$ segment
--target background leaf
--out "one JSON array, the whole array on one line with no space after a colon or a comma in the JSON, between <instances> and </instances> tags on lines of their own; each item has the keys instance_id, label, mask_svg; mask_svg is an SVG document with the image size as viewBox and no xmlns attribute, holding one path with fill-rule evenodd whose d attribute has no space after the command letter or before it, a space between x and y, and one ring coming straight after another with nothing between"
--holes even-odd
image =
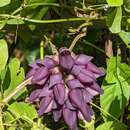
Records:
<instances>
[{"instance_id":1,"label":"background leaf","mask_svg":"<svg viewBox=\"0 0 130 130\"><path fill-rule=\"evenodd\" d=\"M109 30L113 33L119 33L121 31L121 27L122 13L122 8L120 7L116 7L118 8L112 8L107 17L107 24L109 28Z\"/></svg>"},{"instance_id":2,"label":"background leaf","mask_svg":"<svg viewBox=\"0 0 130 130\"><path fill-rule=\"evenodd\" d=\"M121 31L119 34L120 38L121 38L128 48L130 48L130 32Z\"/></svg>"},{"instance_id":3,"label":"background leaf","mask_svg":"<svg viewBox=\"0 0 130 130\"><path fill-rule=\"evenodd\" d=\"M0 71L5 68L6 63L8 59L8 47L6 41L3 39L1 39L0 42Z\"/></svg>"},{"instance_id":4,"label":"background leaf","mask_svg":"<svg viewBox=\"0 0 130 130\"><path fill-rule=\"evenodd\" d=\"M4 96L4 97L8 95L10 92L14 90L16 86L20 84L25 78L25 75L24 70L21 66L20 68L20 63L18 59L15 58L11 60L9 64L7 69L5 78L3 82ZM13 98L15 98L22 94L25 89L19 93L16 97Z\"/></svg>"},{"instance_id":5,"label":"background leaf","mask_svg":"<svg viewBox=\"0 0 130 130\"><path fill-rule=\"evenodd\" d=\"M1 0L0 3L0 7L6 6L6 5L10 4L11 0Z\"/></svg>"},{"instance_id":6,"label":"background leaf","mask_svg":"<svg viewBox=\"0 0 130 130\"><path fill-rule=\"evenodd\" d=\"M111 121L104 123L97 127L96 130L127 130L127 127L122 123L115 122Z\"/></svg>"},{"instance_id":7,"label":"background leaf","mask_svg":"<svg viewBox=\"0 0 130 130\"><path fill-rule=\"evenodd\" d=\"M106 0L108 4L108 5L113 7L114 6L121 6L123 4L123 0Z\"/></svg>"},{"instance_id":8,"label":"background leaf","mask_svg":"<svg viewBox=\"0 0 130 130\"><path fill-rule=\"evenodd\" d=\"M12 104L8 107L8 109L7 110L11 112L11 113L15 115L15 118L20 118L27 121L28 122L33 123L33 119L37 118L38 116L36 111L35 108L26 103L22 102L18 102L20 103L16 102Z\"/></svg>"},{"instance_id":9,"label":"background leaf","mask_svg":"<svg viewBox=\"0 0 130 130\"><path fill-rule=\"evenodd\" d=\"M130 76L129 78L130 73L130 69L128 65L126 64L121 63L121 61L120 57L112 57L112 58L108 60L107 67L107 71L105 79L103 83L102 88L104 89L104 93L100 98L100 102L102 109L103 109L108 112L112 115L117 118L123 113L123 110L127 103L129 99L130 93L130 80L129 82ZM112 118L106 115L104 116L103 116L105 121L108 121L113 120Z\"/></svg>"}]
</instances>

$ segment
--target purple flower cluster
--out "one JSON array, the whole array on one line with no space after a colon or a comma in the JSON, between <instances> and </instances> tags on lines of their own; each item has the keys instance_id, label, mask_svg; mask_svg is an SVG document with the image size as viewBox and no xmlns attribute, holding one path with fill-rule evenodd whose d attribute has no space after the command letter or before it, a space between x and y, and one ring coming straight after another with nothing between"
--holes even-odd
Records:
<instances>
[{"instance_id":1,"label":"purple flower cluster","mask_svg":"<svg viewBox=\"0 0 130 130\"><path fill-rule=\"evenodd\" d=\"M95 66L91 61L93 58L89 56L82 54L78 55L72 54L71 53L67 48L64 47L59 50L59 54L60 55L56 56L45 57L43 61L38 60L34 63L30 65L30 69L28 73L27 74L26 78L33 77L31 83L35 85L36 86L35 88L30 95L29 100L32 103L38 102L40 103L38 112L40 117L41 116L45 113L52 112L55 121L59 121L59 119L63 117L63 118L65 122L71 130L77 130L77 118L84 119L89 122L91 121L91 118L93 114L93 111L90 105L90 103L93 97L98 94L102 94L102 90L98 85L96 82L96 78L97 78L104 75L104 72Z\"/></svg>"}]
</instances>

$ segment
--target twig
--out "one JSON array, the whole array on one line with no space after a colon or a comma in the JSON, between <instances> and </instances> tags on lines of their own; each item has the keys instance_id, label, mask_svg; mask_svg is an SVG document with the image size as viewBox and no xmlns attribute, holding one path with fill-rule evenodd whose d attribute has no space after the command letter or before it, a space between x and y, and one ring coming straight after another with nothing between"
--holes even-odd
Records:
<instances>
[{"instance_id":1,"label":"twig","mask_svg":"<svg viewBox=\"0 0 130 130\"><path fill-rule=\"evenodd\" d=\"M45 46L43 39L40 44L40 59L43 60L44 56L44 44Z\"/></svg>"},{"instance_id":2,"label":"twig","mask_svg":"<svg viewBox=\"0 0 130 130\"><path fill-rule=\"evenodd\" d=\"M71 44L69 48L70 51L72 51L72 50L79 39L85 36L86 36L86 32L84 32L80 34L75 37Z\"/></svg>"},{"instance_id":3,"label":"twig","mask_svg":"<svg viewBox=\"0 0 130 130\"><path fill-rule=\"evenodd\" d=\"M31 82L32 77L29 78L17 86L14 90L14 91L11 92L8 96L3 99L3 102L7 102L5 103L9 102L12 98L13 97L19 92L27 85Z\"/></svg>"},{"instance_id":4,"label":"twig","mask_svg":"<svg viewBox=\"0 0 130 130\"><path fill-rule=\"evenodd\" d=\"M47 20L39 20L27 18L23 17L17 16L6 14L0 14L0 17L9 18L18 19L22 20L26 22L39 23L43 24L48 23L53 23L68 22L77 21L92 20L103 19L106 17L97 17L99 18L95 17L90 17L84 18L86 17L78 18L71 18L61 19Z\"/></svg>"},{"instance_id":5,"label":"twig","mask_svg":"<svg viewBox=\"0 0 130 130\"><path fill-rule=\"evenodd\" d=\"M0 105L0 130L4 130L3 122L2 109L2 105Z\"/></svg>"}]
</instances>

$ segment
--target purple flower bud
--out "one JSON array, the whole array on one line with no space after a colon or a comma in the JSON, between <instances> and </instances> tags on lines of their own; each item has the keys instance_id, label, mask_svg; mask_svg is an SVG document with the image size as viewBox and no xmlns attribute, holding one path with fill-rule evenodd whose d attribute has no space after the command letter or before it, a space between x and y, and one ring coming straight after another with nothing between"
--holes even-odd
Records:
<instances>
[{"instance_id":1,"label":"purple flower bud","mask_svg":"<svg viewBox=\"0 0 130 130\"><path fill-rule=\"evenodd\" d=\"M50 104L52 104L52 97L46 97L42 98L42 99L40 103L40 107L38 111L39 116L42 116L45 112L46 114L46 111ZM50 107L49 110L51 109Z\"/></svg>"},{"instance_id":2,"label":"purple flower bud","mask_svg":"<svg viewBox=\"0 0 130 130\"><path fill-rule=\"evenodd\" d=\"M56 61L49 57L45 57L43 61L40 61L36 64L41 65L43 65L49 69L51 69L57 66L58 64Z\"/></svg>"},{"instance_id":3,"label":"purple flower bud","mask_svg":"<svg viewBox=\"0 0 130 130\"><path fill-rule=\"evenodd\" d=\"M72 105L73 105L78 108L82 107L82 105L91 101L92 96L88 93L87 93L85 89L74 89L70 91L69 95L70 101L71 99Z\"/></svg>"},{"instance_id":4,"label":"purple flower bud","mask_svg":"<svg viewBox=\"0 0 130 130\"><path fill-rule=\"evenodd\" d=\"M60 73L57 73L50 75L49 86L49 88L50 88L57 84L62 83L62 74Z\"/></svg>"},{"instance_id":5,"label":"purple flower bud","mask_svg":"<svg viewBox=\"0 0 130 130\"><path fill-rule=\"evenodd\" d=\"M53 115L55 123L56 122L58 122L62 115L62 109L58 110L53 110Z\"/></svg>"},{"instance_id":6,"label":"purple flower bud","mask_svg":"<svg viewBox=\"0 0 130 130\"><path fill-rule=\"evenodd\" d=\"M83 104L81 108L80 106L80 111L85 119L86 121L90 122L91 120L92 114L93 116L93 112L92 109L88 106L90 105L84 104Z\"/></svg>"},{"instance_id":7,"label":"purple flower bud","mask_svg":"<svg viewBox=\"0 0 130 130\"><path fill-rule=\"evenodd\" d=\"M94 96L98 94L103 94L103 91L100 87L96 82L94 82L88 85L86 83L85 87L86 85L86 90Z\"/></svg>"},{"instance_id":8,"label":"purple flower bud","mask_svg":"<svg viewBox=\"0 0 130 130\"><path fill-rule=\"evenodd\" d=\"M91 72L86 70L85 70L83 66L74 65L71 72L73 74L78 77L76 78L78 79L82 82L85 83L89 83L94 81L95 80Z\"/></svg>"},{"instance_id":9,"label":"purple flower bud","mask_svg":"<svg viewBox=\"0 0 130 130\"><path fill-rule=\"evenodd\" d=\"M36 100L38 97L41 91L41 89L37 89L33 91L32 92L29 97L29 102L32 102L36 101Z\"/></svg>"},{"instance_id":10,"label":"purple flower bud","mask_svg":"<svg viewBox=\"0 0 130 130\"><path fill-rule=\"evenodd\" d=\"M76 111L71 110L67 108L63 108L63 116L64 120L71 130L78 130L77 127L77 115Z\"/></svg>"},{"instance_id":11,"label":"purple flower bud","mask_svg":"<svg viewBox=\"0 0 130 130\"><path fill-rule=\"evenodd\" d=\"M65 107L71 110L76 110L76 109L72 104L70 100L71 99L67 99L65 103Z\"/></svg>"},{"instance_id":12,"label":"purple flower bud","mask_svg":"<svg viewBox=\"0 0 130 130\"><path fill-rule=\"evenodd\" d=\"M49 89L48 84L46 84L41 90L39 94L39 98L49 96L51 96L53 93L52 89Z\"/></svg>"},{"instance_id":13,"label":"purple flower bud","mask_svg":"<svg viewBox=\"0 0 130 130\"><path fill-rule=\"evenodd\" d=\"M86 66L86 67L89 71L93 72L96 78L103 76L104 76L105 72L104 74L103 70L101 70L96 66L92 63L90 61Z\"/></svg>"},{"instance_id":14,"label":"purple flower bud","mask_svg":"<svg viewBox=\"0 0 130 130\"><path fill-rule=\"evenodd\" d=\"M48 77L49 74L49 70L45 67L40 67L40 69L39 67L33 76L32 83L34 84L43 85L46 81Z\"/></svg>"},{"instance_id":15,"label":"purple flower bud","mask_svg":"<svg viewBox=\"0 0 130 130\"><path fill-rule=\"evenodd\" d=\"M64 84L60 83L60 84L55 85L53 89L54 95L55 98L57 102L61 105L63 105L65 100L65 89Z\"/></svg>"},{"instance_id":16,"label":"purple flower bud","mask_svg":"<svg viewBox=\"0 0 130 130\"><path fill-rule=\"evenodd\" d=\"M73 57L72 57L70 52L67 48L63 47L64 48L60 48L59 53L59 62L60 66L67 70L71 70L74 64L74 60Z\"/></svg>"},{"instance_id":17,"label":"purple flower bud","mask_svg":"<svg viewBox=\"0 0 130 130\"><path fill-rule=\"evenodd\" d=\"M72 79L70 80L69 80L66 82L68 86L70 89L79 88L84 88L83 84L77 79Z\"/></svg>"},{"instance_id":18,"label":"purple flower bud","mask_svg":"<svg viewBox=\"0 0 130 130\"><path fill-rule=\"evenodd\" d=\"M77 56L75 60L75 64L81 65L85 65L89 63L87 62L90 62L93 58L93 57L82 54L81 54Z\"/></svg>"}]
</instances>

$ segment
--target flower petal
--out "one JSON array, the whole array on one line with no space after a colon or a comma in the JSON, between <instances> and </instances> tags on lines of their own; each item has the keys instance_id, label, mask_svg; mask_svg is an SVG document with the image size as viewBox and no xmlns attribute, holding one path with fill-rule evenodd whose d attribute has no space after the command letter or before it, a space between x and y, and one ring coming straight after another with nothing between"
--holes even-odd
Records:
<instances>
[{"instance_id":1,"label":"flower petal","mask_svg":"<svg viewBox=\"0 0 130 130\"><path fill-rule=\"evenodd\" d=\"M38 112L39 116L42 116L45 112L52 100L52 97L46 97L42 98L42 99L40 103L40 106Z\"/></svg>"},{"instance_id":2,"label":"flower petal","mask_svg":"<svg viewBox=\"0 0 130 130\"><path fill-rule=\"evenodd\" d=\"M51 96L53 92L51 89L50 90L46 84L43 88L44 89L41 89L39 96L40 97L42 97Z\"/></svg>"},{"instance_id":3,"label":"flower petal","mask_svg":"<svg viewBox=\"0 0 130 130\"><path fill-rule=\"evenodd\" d=\"M56 122L58 122L62 115L62 109L58 110L53 110L53 115L55 123Z\"/></svg>"},{"instance_id":4,"label":"flower petal","mask_svg":"<svg viewBox=\"0 0 130 130\"><path fill-rule=\"evenodd\" d=\"M89 108L91 107L86 104L83 104L81 108L80 107L80 112L81 112L85 120L89 122L91 121L91 116L92 118L93 112L91 108Z\"/></svg>"},{"instance_id":5,"label":"flower petal","mask_svg":"<svg viewBox=\"0 0 130 130\"><path fill-rule=\"evenodd\" d=\"M90 62L93 58L93 57L82 54L80 54L80 56L79 54L75 60L75 64L84 65L88 64L88 62Z\"/></svg>"},{"instance_id":6,"label":"flower petal","mask_svg":"<svg viewBox=\"0 0 130 130\"><path fill-rule=\"evenodd\" d=\"M26 75L26 79L27 79L34 75L36 71L36 69L30 69Z\"/></svg>"},{"instance_id":7,"label":"flower petal","mask_svg":"<svg viewBox=\"0 0 130 130\"><path fill-rule=\"evenodd\" d=\"M93 63L89 62L86 66L87 69L92 72L95 73L96 78L101 77L99 76L104 76L105 73L101 70L95 65Z\"/></svg>"},{"instance_id":8,"label":"flower petal","mask_svg":"<svg viewBox=\"0 0 130 130\"><path fill-rule=\"evenodd\" d=\"M38 98L39 94L41 91L41 89L37 89L33 91L32 92L29 97L29 102L33 102Z\"/></svg>"},{"instance_id":9,"label":"flower petal","mask_svg":"<svg viewBox=\"0 0 130 130\"><path fill-rule=\"evenodd\" d=\"M84 87L78 79L70 79L72 80L68 80L67 83L67 84L70 89L79 88L84 88Z\"/></svg>"},{"instance_id":10,"label":"flower petal","mask_svg":"<svg viewBox=\"0 0 130 130\"><path fill-rule=\"evenodd\" d=\"M72 110L76 110L75 106L74 108L70 101L68 98L65 103L65 105L68 109Z\"/></svg>"},{"instance_id":11,"label":"flower petal","mask_svg":"<svg viewBox=\"0 0 130 130\"><path fill-rule=\"evenodd\" d=\"M44 80L44 77L45 78L49 75L49 71L48 70L46 67L42 67L38 68L33 77L32 82L33 84L37 84L39 82ZM46 81L44 81L44 82L45 82ZM42 81L42 83L43 83L43 82Z\"/></svg>"},{"instance_id":12,"label":"flower petal","mask_svg":"<svg viewBox=\"0 0 130 130\"><path fill-rule=\"evenodd\" d=\"M69 97L71 101L72 105L73 105L78 108L80 108L82 105L83 104L85 103L84 100L82 91L79 89L72 89L69 94Z\"/></svg>"},{"instance_id":13,"label":"flower petal","mask_svg":"<svg viewBox=\"0 0 130 130\"><path fill-rule=\"evenodd\" d=\"M85 73L80 73L77 77L81 82L86 83L90 83L94 81L94 79L88 75L84 74Z\"/></svg>"},{"instance_id":14,"label":"flower petal","mask_svg":"<svg viewBox=\"0 0 130 130\"><path fill-rule=\"evenodd\" d=\"M101 88L96 82L94 82L87 84L87 83L83 85L85 86L87 91L92 95L94 96L99 94L103 94L103 90Z\"/></svg>"},{"instance_id":15,"label":"flower petal","mask_svg":"<svg viewBox=\"0 0 130 130\"><path fill-rule=\"evenodd\" d=\"M71 70L71 68L72 68L74 64L74 60L72 56L71 55L70 51L66 48L60 48L59 53L59 62L60 66L67 70Z\"/></svg>"},{"instance_id":16,"label":"flower petal","mask_svg":"<svg viewBox=\"0 0 130 130\"><path fill-rule=\"evenodd\" d=\"M63 116L64 120L71 130L78 130L77 127L77 115L76 111L69 110L68 108L64 108L63 111Z\"/></svg>"},{"instance_id":17,"label":"flower petal","mask_svg":"<svg viewBox=\"0 0 130 130\"><path fill-rule=\"evenodd\" d=\"M53 90L56 101L61 105L63 105L65 100L65 89L64 84L58 84L54 86Z\"/></svg>"},{"instance_id":18,"label":"flower petal","mask_svg":"<svg viewBox=\"0 0 130 130\"><path fill-rule=\"evenodd\" d=\"M42 64L43 65L49 69L54 68L56 66L57 66L58 63L56 61L49 57L45 57L43 61L40 63L37 64Z\"/></svg>"},{"instance_id":19,"label":"flower petal","mask_svg":"<svg viewBox=\"0 0 130 130\"><path fill-rule=\"evenodd\" d=\"M53 86L62 82L62 74L61 73L58 73L50 75L49 86L49 88L53 87Z\"/></svg>"}]
</instances>

